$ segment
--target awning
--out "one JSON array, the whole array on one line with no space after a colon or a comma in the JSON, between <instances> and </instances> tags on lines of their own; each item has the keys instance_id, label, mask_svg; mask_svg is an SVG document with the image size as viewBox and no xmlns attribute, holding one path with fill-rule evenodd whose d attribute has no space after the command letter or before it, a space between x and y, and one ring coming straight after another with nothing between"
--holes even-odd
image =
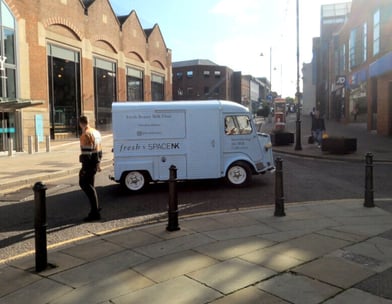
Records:
<instances>
[{"instance_id":1,"label":"awning","mask_svg":"<svg viewBox=\"0 0 392 304\"><path fill-rule=\"evenodd\" d=\"M0 111L3 112L11 112L15 110L27 107L33 106L40 105L44 103L44 101L40 100L23 99L17 98L9 98L11 99L4 98L0 98Z\"/></svg>"}]
</instances>

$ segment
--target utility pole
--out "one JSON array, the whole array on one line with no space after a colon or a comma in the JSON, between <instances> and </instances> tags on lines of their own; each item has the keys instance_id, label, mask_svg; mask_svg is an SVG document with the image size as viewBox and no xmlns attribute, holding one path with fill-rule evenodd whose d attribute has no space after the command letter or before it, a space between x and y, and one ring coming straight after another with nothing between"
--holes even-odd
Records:
<instances>
[{"instance_id":1,"label":"utility pole","mask_svg":"<svg viewBox=\"0 0 392 304\"><path fill-rule=\"evenodd\" d=\"M296 0L296 20L297 42L297 81L296 90L297 106L296 127L296 139L295 150L302 150L301 139L301 113L300 104L301 106L300 99L300 71L299 50L299 0Z\"/></svg>"}]
</instances>

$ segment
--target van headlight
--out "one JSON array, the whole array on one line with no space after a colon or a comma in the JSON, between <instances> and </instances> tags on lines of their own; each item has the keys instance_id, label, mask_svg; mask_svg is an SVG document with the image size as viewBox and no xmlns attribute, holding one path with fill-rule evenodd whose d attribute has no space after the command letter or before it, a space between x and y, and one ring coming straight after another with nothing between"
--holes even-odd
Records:
<instances>
[{"instance_id":1,"label":"van headlight","mask_svg":"<svg viewBox=\"0 0 392 304\"><path fill-rule=\"evenodd\" d=\"M272 147L272 143L269 143L265 144L264 149L265 147L265 150L271 149Z\"/></svg>"}]
</instances>

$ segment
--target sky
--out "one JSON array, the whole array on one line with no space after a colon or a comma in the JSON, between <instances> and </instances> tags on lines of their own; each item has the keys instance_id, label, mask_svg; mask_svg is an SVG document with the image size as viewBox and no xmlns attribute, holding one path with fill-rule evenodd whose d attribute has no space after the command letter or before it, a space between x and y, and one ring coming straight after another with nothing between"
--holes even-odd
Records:
<instances>
[{"instance_id":1,"label":"sky","mask_svg":"<svg viewBox=\"0 0 392 304\"><path fill-rule=\"evenodd\" d=\"M251 75L255 77L266 77L271 80L272 90L285 97L295 95L297 83L297 57L296 0L144 0L109 0L115 13L119 15L127 15L134 9L144 29L151 28L158 23L167 47L172 50L172 62L187 60L200 59L208 59L219 65L226 66L236 71L241 71L243 75ZM300 74L303 63L310 63L312 59L312 39L319 36L320 28L320 5L327 4L345 2L350 0L299 0L299 50Z\"/></svg>"}]
</instances>

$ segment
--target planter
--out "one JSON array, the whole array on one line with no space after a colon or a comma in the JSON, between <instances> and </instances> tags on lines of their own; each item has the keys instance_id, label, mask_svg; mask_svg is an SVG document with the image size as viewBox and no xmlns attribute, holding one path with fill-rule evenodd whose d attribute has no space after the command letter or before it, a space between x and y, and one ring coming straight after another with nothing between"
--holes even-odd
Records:
<instances>
[{"instance_id":1,"label":"planter","mask_svg":"<svg viewBox=\"0 0 392 304\"><path fill-rule=\"evenodd\" d=\"M270 134L272 144L275 146L289 145L294 143L294 133L286 132L276 132Z\"/></svg>"},{"instance_id":2,"label":"planter","mask_svg":"<svg viewBox=\"0 0 392 304\"><path fill-rule=\"evenodd\" d=\"M321 150L325 152L328 152L332 154L347 154L355 152L357 149L357 140L356 138L334 137L329 137L322 140Z\"/></svg>"}]
</instances>

